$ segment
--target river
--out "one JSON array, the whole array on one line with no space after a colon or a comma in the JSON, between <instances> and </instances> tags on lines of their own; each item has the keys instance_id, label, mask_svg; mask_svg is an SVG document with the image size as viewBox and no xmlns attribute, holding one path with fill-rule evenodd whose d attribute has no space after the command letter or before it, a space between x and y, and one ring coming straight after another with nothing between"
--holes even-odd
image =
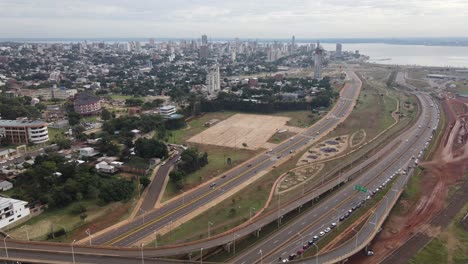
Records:
<instances>
[{"instance_id":1,"label":"river","mask_svg":"<svg viewBox=\"0 0 468 264\"><path fill-rule=\"evenodd\" d=\"M448 46L435 46L413 45L401 45L372 43L359 43L357 44L343 44L342 47L343 51L352 51L359 50L360 53L364 55L370 56L369 62L374 63L396 65L394 64L403 65L434 66L442 66L468 68L468 47ZM329 43L320 44L327 50L335 50L335 44Z\"/></svg>"}]
</instances>

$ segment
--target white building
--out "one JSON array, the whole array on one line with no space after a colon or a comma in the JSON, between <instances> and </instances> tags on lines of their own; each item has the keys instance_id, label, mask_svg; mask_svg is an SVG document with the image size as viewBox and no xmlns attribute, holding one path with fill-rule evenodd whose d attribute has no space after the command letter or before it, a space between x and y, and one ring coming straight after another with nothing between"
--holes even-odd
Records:
<instances>
[{"instance_id":1,"label":"white building","mask_svg":"<svg viewBox=\"0 0 468 264\"><path fill-rule=\"evenodd\" d=\"M168 105L160 107L160 111L159 112L161 116L165 118L169 118L172 115L176 113L176 107L172 105Z\"/></svg>"},{"instance_id":2,"label":"white building","mask_svg":"<svg viewBox=\"0 0 468 264\"><path fill-rule=\"evenodd\" d=\"M14 120L0 120L0 137L6 137L13 144L23 144L32 143L37 144L46 142L49 140L48 133L47 123L41 121L37 121L21 120L20 121Z\"/></svg>"},{"instance_id":3,"label":"white building","mask_svg":"<svg viewBox=\"0 0 468 264\"><path fill-rule=\"evenodd\" d=\"M59 82L60 80L60 78L61 72L57 70L55 70L51 72L49 76L49 80L52 81L54 81Z\"/></svg>"},{"instance_id":4,"label":"white building","mask_svg":"<svg viewBox=\"0 0 468 264\"><path fill-rule=\"evenodd\" d=\"M4 180L6 181L1 181L0 184L0 189L1 191L5 191L9 190L13 188L13 184L11 182Z\"/></svg>"},{"instance_id":5,"label":"white building","mask_svg":"<svg viewBox=\"0 0 468 264\"><path fill-rule=\"evenodd\" d=\"M117 167L107 163L106 161L101 161L95 165L96 170L100 171L100 172L113 174L114 173L118 171Z\"/></svg>"},{"instance_id":6,"label":"white building","mask_svg":"<svg viewBox=\"0 0 468 264\"><path fill-rule=\"evenodd\" d=\"M220 77L219 66L216 64L211 70L208 74L206 78L206 89L209 94L213 94L219 91L220 89Z\"/></svg>"},{"instance_id":7,"label":"white building","mask_svg":"<svg viewBox=\"0 0 468 264\"><path fill-rule=\"evenodd\" d=\"M100 153L93 148L91 147L84 147L79 150L80 152L80 157L92 157Z\"/></svg>"},{"instance_id":8,"label":"white building","mask_svg":"<svg viewBox=\"0 0 468 264\"><path fill-rule=\"evenodd\" d=\"M26 217L30 214L30 210L26 206L27 202L19 200L8 198L0 197L0 228L3 228L21 219Z\"/></svg>"}]
</instances>

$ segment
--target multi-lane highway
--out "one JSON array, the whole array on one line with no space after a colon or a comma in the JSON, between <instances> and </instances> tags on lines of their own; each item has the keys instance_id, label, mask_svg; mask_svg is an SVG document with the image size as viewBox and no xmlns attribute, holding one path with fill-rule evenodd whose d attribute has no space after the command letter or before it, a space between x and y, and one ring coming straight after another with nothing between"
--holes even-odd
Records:
<instances>
[{"instance_id":1,"label":"multi-lane highway","mask_svg":"<svg viewBox=\"0 0 468 264\"><path fill-rule=\"evenodd\" d=\"M355 185L365 186L370 190L375 190L388 180L393 180L394 177L407 177L407 175L399 176L395 173L410 161L415 162L421 151L425 149L432 138L432 131L436 128L438 121L437 108L427 95L418 95L422 108L422 113L418 121L408 130L389 144L393 150L389 152L387 148L379 151L375 156L382 158L367 171L322 203L297 219L284 228L232 259L233 263L254 263L260 261L267 263L277 262L280 257L284 259L300 250L310 240L317 236L333 223L340 223L339 218L345 215L348 211L365 199L368 193L361 193L353 189ZM331 258L337 258L343 252L337 251ZM391 198L385 196L384 202L388 204ZM311 244L310 250L314 251L319 249ZM398 192L400 188L391 188L391 192Z\"/></svg>"}]
</instances>

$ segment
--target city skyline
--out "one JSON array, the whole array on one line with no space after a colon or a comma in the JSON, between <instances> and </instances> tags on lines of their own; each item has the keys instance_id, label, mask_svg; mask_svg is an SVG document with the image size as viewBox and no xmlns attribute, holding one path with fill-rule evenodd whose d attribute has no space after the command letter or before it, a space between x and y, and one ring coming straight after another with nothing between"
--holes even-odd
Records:
<instances>
[{"instance_id":1,"label":"city skyline","mask_svg":"<svg viewBox=\"0 0 468 264\"><path fill-rule=\"evenodd\" d=\"M348 38L371 37L431 37L466 36L462 22L465 14L459 10L468 10L468 3L460 0L440 1L424 1L420 0L400 1L376 0L378 1L360 0L351 3L341 0L313 1L298 0L285 3L281 1L251 2L244 0L233 2L222 2L203 0L191 1L179 0L168 2L150 1L110 1L106 0L96 1L61 1L49 0L38 3L7 0L0 3L0 23L4 24L0 29L0 34L5 38L31 38L40 37L59 38L76 37L80 38L131 37L139 37L148 36L174 38L199 38L202 34L219 38L231 37L250 38L289 38L294 35L299 38L328 38L339 37Z\"/></svg>"}]
</instances>

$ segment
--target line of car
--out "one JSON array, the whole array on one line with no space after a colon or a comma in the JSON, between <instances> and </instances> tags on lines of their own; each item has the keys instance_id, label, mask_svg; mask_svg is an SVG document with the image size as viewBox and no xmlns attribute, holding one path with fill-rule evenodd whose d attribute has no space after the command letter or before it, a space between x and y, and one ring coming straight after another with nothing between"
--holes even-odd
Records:
<instances>
[{"instance_id":1,"label":"line of car","mask_svg":"<svg viewBox=\"0 0 468 264\"><path fill-rule=\"evenodd\" d=\"M309 249L313 245L321 238L328 234L332 230L337 227L337 223L333 222L331 224L322 231L321 231L305 244L295 253L289 255L288 258L283 259L279 256L279 261L284 263L294 259L298 256L304 254L305 250ZM373 191L369 191L369 195L367 195L365 199L361 200L360 202L353 206L343 215L339 217L339 221L341 222L347 219L353 213L362 206L369 200L377 193L385 188L388 183L396 176L398 172L396 172L388 178L378 187ZM369 256L373 255L373 253L370 249L369 252L364 253Z\"/></svg>"}]
</instances>

